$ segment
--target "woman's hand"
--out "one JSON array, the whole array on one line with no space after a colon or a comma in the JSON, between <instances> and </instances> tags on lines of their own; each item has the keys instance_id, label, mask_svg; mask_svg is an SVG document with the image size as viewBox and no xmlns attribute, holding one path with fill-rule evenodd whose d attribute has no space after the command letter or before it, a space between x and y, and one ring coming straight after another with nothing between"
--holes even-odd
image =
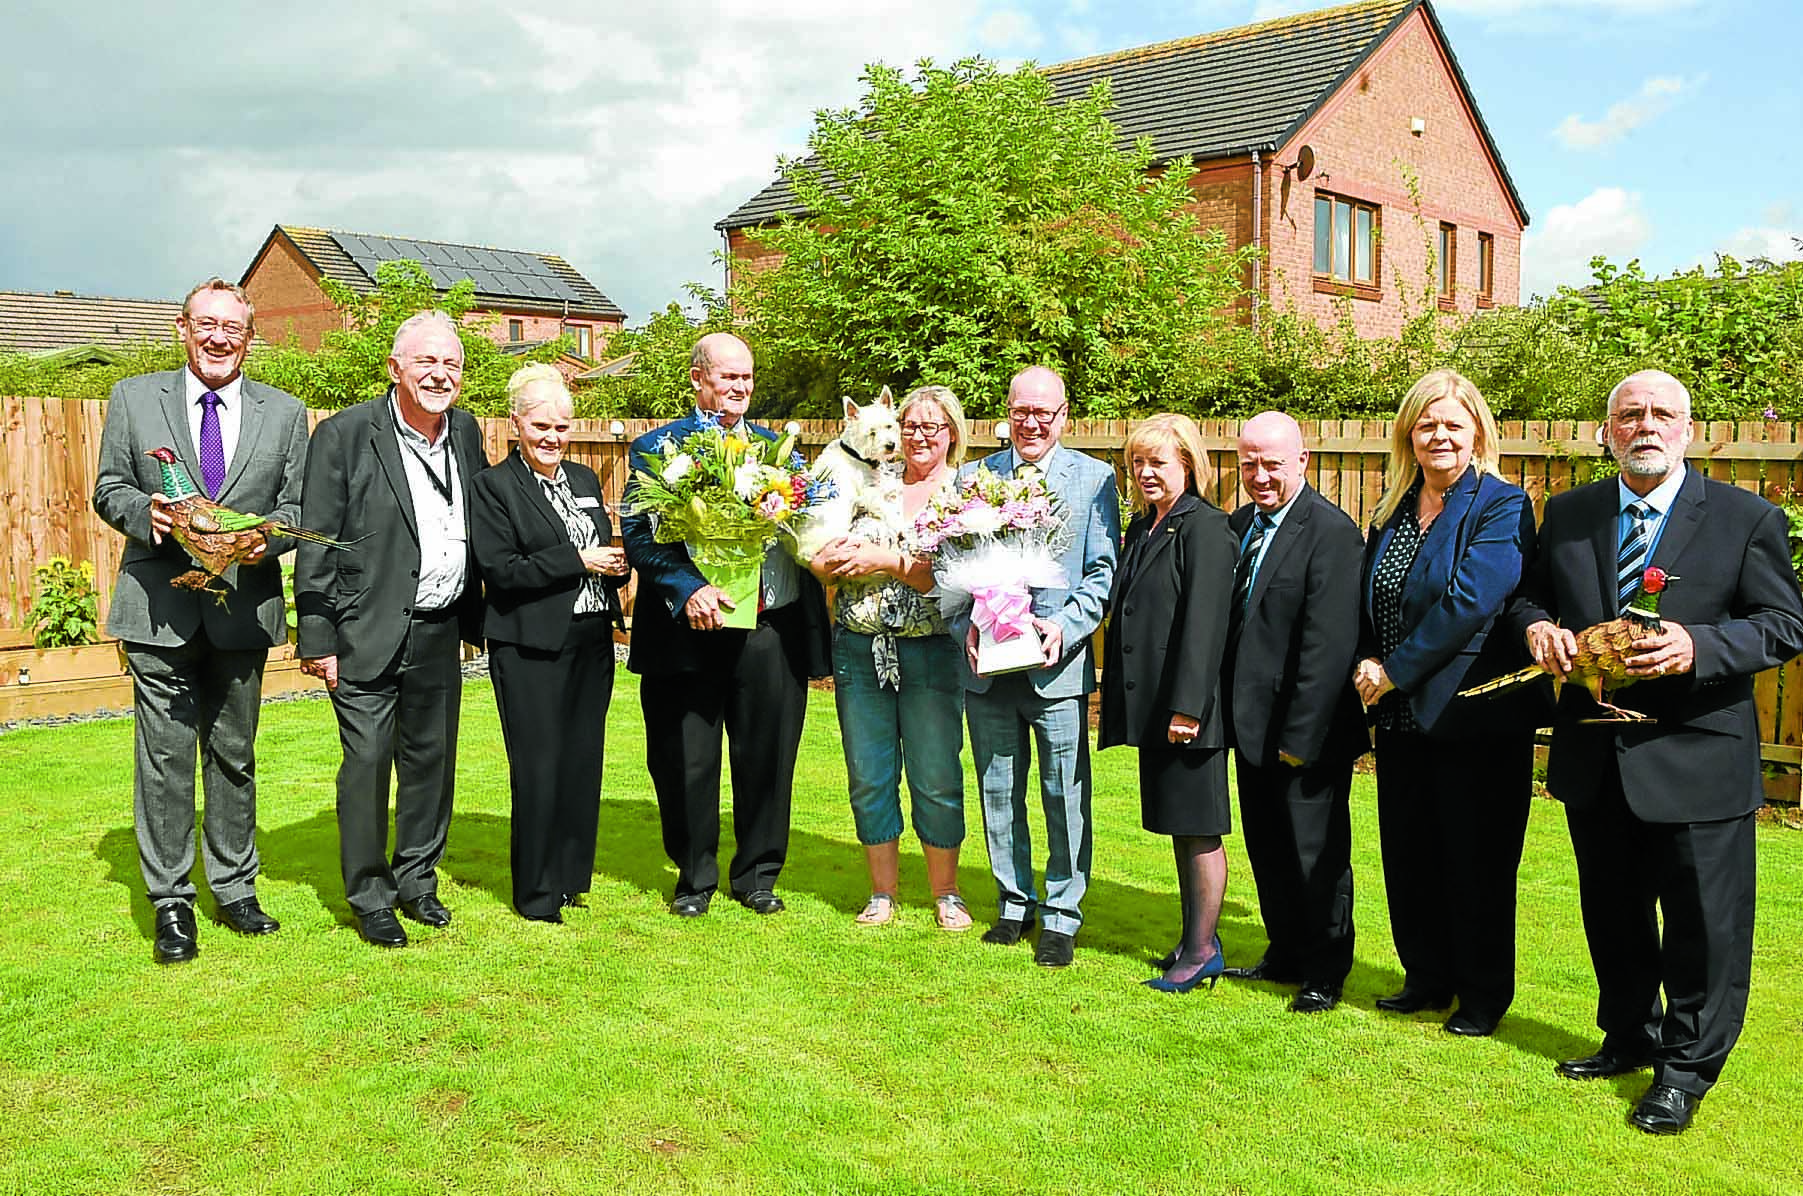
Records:
<instances>
[{"instance_id":1,"label":"woman's hand","mask_svg":"<svg viewBox=\"0 0 1803 1196\"><path fill-rule=\"evenodd\" d=\"M810 562L811 568L819 574L836 581L861 578L880 573L899 576L906 571L905 558L898 550L847 537L842 537L826 544Z\"/></svg>"},{"instance_id":2,"label":"woman's hand","mask_svg":"<svg viewBox=\"0 0 1803 1196\"><path fill-rule=\"evenodd\" d=\"M1194 741L1199 732L1199 722L1196 718L1177 712L1172 712L1167 732L1167 740L1173 744L1186 744Z\"/></svg>"},{"instance_id":3,"label":"woman's hand","mask_svg":"<svg viewBox=\"0 0 1803 1196\"><path fill-rule=\"evenodd\" d=\"M591 573L615 576L624 576L628 570L624 549L618 546L586 548L578 551L586 569Z\"/></svg>"},{"instance_id":4,"label":"woman's hand","mask_svg":"<svg viewBox=\"0 0 1803 1196\"><path fill-rule=\"evenodd\" d=\"M1367 706L1374 705L1382 696L1395 688L1388 676L1381 662L1373 658L1368 658L1356 664L1353 680L1362 702Z\"/></svg>"}]
</instances>

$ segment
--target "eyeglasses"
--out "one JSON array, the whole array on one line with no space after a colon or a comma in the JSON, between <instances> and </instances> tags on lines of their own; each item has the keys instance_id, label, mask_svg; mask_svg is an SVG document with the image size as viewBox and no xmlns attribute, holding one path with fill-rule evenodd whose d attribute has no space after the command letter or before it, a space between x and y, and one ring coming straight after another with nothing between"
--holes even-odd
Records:
<instances>
[{"instance_id":1,"label":"eyeglasses","mask_svg":"<svg viewBox=\"0 0 1803 1196\"><path fill-rule=\"evenodd\" d=\"M1620 411L1611 414L1607 419L1621 427L1629 428L1642 424L1661 429L1674 427L1680 423L1688 422L1688 414L1673 409L1645 408Z\"/></svg>"},{"instance_id":2,"label":"eyeglasses","mask_svg":"<svg viewBox=\"0 0 1803 1196\"><path fill-rule=\"evenodd\" d=\"M949 428L950 424L943 422L920 421L903 421L900 425L900 430L903 436L918 436L930 439L934 438Z\"/></svg>"},{"instance_id":3,"label":"eyeglasses","mask_svg":"<svg viewBox=\"0 0 1803 1196\"><path fill-rule=\"evenodd\" d=\"M1067 412L1068 404L1063 404L1049 411L1021 408L1008 410L1008 418L1011 422L1026 426L1049 426Z\"/></svg>"},{"instance_id":4,"label":"eyeglasses","mask_svg":"<svg viewBox=\"0 0 1803 1196\"><path fill-rule=\"evenodd\" d=\"M248 331L246 325L235 321L221 321L212 317L204 317L196 319L184 318L190 330L204 337L210 337L216 334L222 334L231 341L240 341Z\"/></svg>"}]
</instances>

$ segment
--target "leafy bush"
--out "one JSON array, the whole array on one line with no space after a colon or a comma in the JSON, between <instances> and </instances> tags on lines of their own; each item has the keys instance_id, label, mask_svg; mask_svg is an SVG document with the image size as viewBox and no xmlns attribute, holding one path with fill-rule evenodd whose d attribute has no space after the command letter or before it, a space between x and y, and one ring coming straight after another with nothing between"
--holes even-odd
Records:
<instances>
[{"instance_id":1,"label":"leafy bush","mask_svg":"<svg viewBox=\"0 0 1803 1196\"><path fill-rule=\"evenodd\" d=\"M98 642L97 596L94 565L88 561L74 562L58 554L34 569L34 597L26 617L35 645L40 648L66 647Z\"/></svg>"}]
</instances>

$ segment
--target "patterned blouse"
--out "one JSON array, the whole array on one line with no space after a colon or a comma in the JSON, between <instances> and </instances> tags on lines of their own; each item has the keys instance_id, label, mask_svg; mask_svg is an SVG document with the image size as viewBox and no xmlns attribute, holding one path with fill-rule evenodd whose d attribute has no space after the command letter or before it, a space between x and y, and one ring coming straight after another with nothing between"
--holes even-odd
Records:
<instances>
[{"instance_id":1,"label":"patterned blouse","mask_svg":"<svg viewBox=\"0 0 1803 1196\"><path fill-rule=\"evenodd\" d=\"M1419 479L1402 500L1391 537L1376 565L1372 580L1373 619L1383 660L1387 659L1398 647L1411 629L1403 625L1401 606L1406 581L1425 536L1416 515L1421 484ZM1393 689L1378 701L1377 724L1380 729L1420 734L1422 730L1412 715L1406 693Z\"/></svg>"},{"instance_id":2,"label":"patterned blouse","mask_svg":"<svg viewBox=\"0 0 1803 1196\"><path fill-rule=\"evenodd\" d=\"M899 690L899 665L894 644L895 638L915 638L948 633L939 611L937 601L890 574L876 574L869 577L850 580L835 587L833 619L848 631L873 637L872 649L878 682ZM853 522L847 534L867 542L906 551L912 546L911 532L896 530L906 526L898 473L884 492L886 518L880 521L863 512Z\"/></svg>"},{"instance_id":3,"label":"patterned blouse","mask_svg":"<svg viewBox=\"0 0 1803 1196\"><path fill-rule=\"evenodd\" d=\"M554 478L547 478L541 473L533 471L547 498L561 519L572 544L578 551L601 546L599 534L592 518L579 504L561 464ZM599 614L608 611L607 592L601 576L591 572L586 575L574 607L574 615Z\"/></svg>"}]
</instances>

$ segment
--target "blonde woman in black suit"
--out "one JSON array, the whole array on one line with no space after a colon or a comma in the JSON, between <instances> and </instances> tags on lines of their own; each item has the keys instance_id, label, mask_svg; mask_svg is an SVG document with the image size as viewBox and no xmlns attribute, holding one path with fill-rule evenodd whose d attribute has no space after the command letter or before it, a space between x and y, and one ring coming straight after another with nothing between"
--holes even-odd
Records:
<instances>
[{"instance_id":1,"label":"blonde woman in black suit","mask_svg":"<svg viewBox=\"0 0 1803 1196\"><path fill-rule=\"evenodd\" d=\"M585 466L564 460L574 408L561 376L552 366L524 366L508 382L517 447L505 460L477 477L471 501L471 536L486 587L484 633L509 763L512 799L511 858L514 908L526 919L561 924L562 910L588 891L594 864L606 718L615 668L612 630L621 620L617 591L629 572L623 549L613 544L613 530L596 474Z\"/></svg>"},{"instance_id":2,"label":"blonde woman in black suit","mask_svg":"<svg viewBox=\"0 0 1803 1196\"><path fill-rule=\"evenodd\" d=\"M1221 712L1220 677L1236 563L1236 545L1225 514L1200 495L1199 477L1208 466L1198 427L1188 416L1161 413L1136 426L1125 445L1137 514L1126 530L1109 605L1099 746L1126 744L1138 746L1143 827L1172 837L1182 904L1182 934L1178 946L1161 963L1165 974L1145 982L1160 991L1182 993L1220 976L1225 966L1216 932L1228 869L1220 837L1231 830L1225 730Z\"/></svg>"}]
</instances>

